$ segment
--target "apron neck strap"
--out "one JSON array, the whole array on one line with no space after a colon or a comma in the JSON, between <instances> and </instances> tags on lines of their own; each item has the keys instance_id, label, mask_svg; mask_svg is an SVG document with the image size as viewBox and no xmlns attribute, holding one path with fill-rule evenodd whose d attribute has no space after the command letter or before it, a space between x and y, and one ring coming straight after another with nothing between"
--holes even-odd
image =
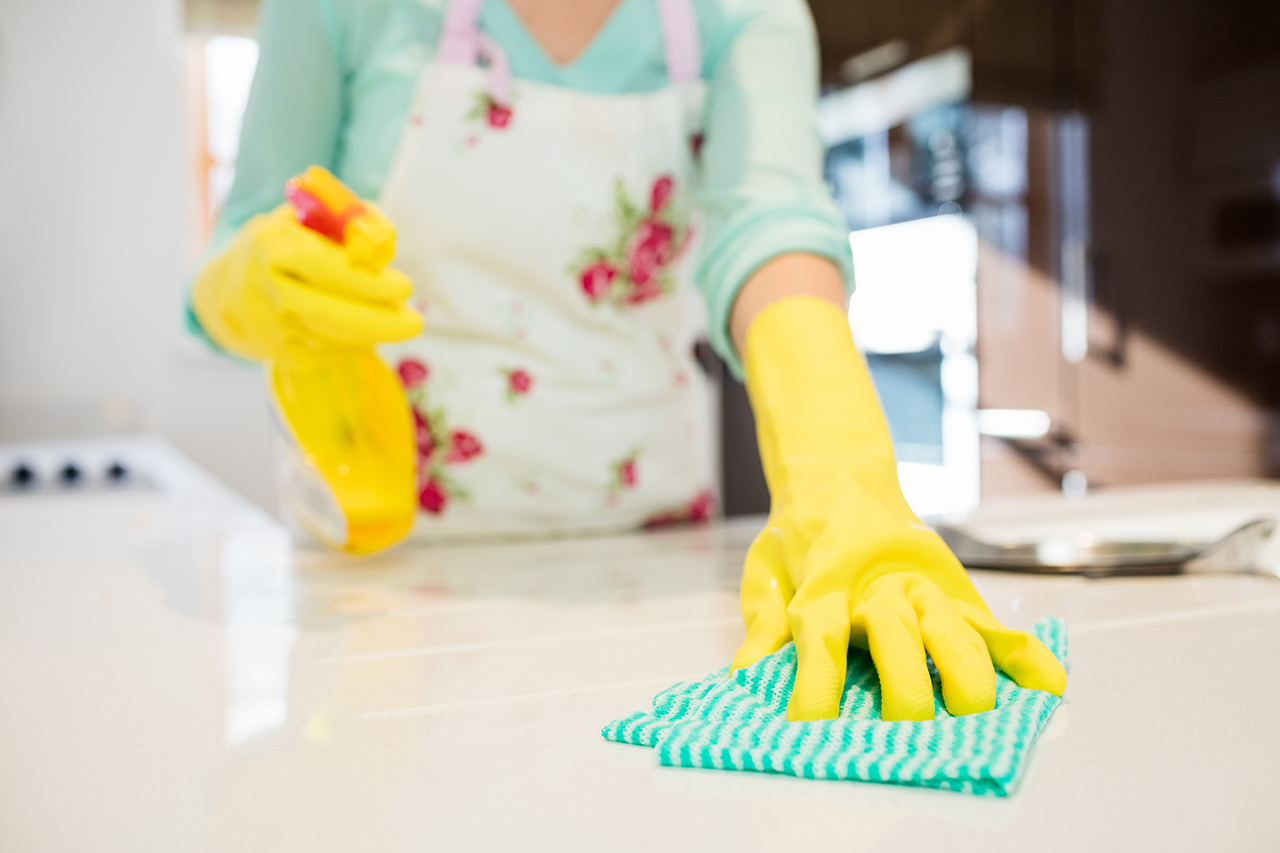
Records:
<instances>
[{"instance_id":1,"label":"apron neck strap","mask_svg":"<svg viewBox=\"0 0 1280 853\"><path fill-rule=\"evenodd\" d=\"M696 20L690 0L657 0L662 30L669 81L674 85L693 82L701 77L701 54ZM486 50L478 25L478 19L484 0L451 0L446 10L438 52L438 61L474 65L482 54L493 54L493 49Z\"/></svg>"},{"instance_id":2,"label":"apron neck strap","mask_svg":"<svg viewBox=\"0 0 1280 853\"><path fill-rule=\"evenodd\" d=\"M438 60L442 62L466 64L475 64L478 58L479 48L479 38L478 19L483 0L452 0L447 6L437 53Z\"/></svg>"},{"instance_id":3,"label":"apron neck strap","mask_svg":"<svg viewBox=\"0 0 1280 853\"><path fill-rule=\"evenodd\" d=\"M701 53L696 19L690 0L657 0L661 20L669 82L673 85L695 82L701 78Z\"/></svg>"}]
</instances>

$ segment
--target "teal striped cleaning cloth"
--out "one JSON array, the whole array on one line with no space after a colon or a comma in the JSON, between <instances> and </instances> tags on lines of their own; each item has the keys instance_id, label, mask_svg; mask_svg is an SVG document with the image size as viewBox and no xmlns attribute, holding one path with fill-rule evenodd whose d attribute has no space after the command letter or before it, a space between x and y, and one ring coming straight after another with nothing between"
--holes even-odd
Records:
<instances>
[{"instance_id":1,"label":"teal striped cleaning cloth","mask_svg":"<svg viewBox=\"0 0 1280 853\"><path fill-rule=\"evenodd\" d=\"M934 687L936 720L920 722L887 722L880 720L880 689L876 671L868 652L851 647L840 714L835 720L788 722L785 715L796 667L794 644L789 645L730 677L726 667L698 681L678 683L655 696L652 713L638 712L610 723L601 732L609 740L655 748L661 765L780 773L807 778L874 781L953 790L982 795L1007 796L1014 787L1032 743L1062 699L1046 692L1021 688L997 670L997 701L993 711L954 718L946 712L936 669L929 665ZM1065 664L1067 643L1065 620L1043 617L1032 631Z\"/></svg>"}]
</instances>

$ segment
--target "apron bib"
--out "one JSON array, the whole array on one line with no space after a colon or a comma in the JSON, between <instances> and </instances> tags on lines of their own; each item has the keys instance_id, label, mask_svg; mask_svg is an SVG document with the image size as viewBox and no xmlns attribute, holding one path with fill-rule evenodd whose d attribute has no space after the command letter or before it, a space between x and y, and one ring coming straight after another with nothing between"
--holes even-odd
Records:
<instances>
[{"instance_id":1,"label":"apron bib","mask_svg":"<svg viewBox=\"0 0 1280 853\"><path fill-rule=\"evenodd\" d=\"M381 350L406 385L417 428L419 515L414 536L421 539L590 532L708 516L712 510L710 390L691 353L702 315L691 289L693 246L692 200L703 98L695 22L688 0L659 0L671 86L653 93L601 96L511 78L501 50L476 27L481 0L454 0L447 12L438 55L419 78L408 122L379 202L399 230L396 266L412 278L426 323L421 337Z\"/></svg>"}]
</instances>

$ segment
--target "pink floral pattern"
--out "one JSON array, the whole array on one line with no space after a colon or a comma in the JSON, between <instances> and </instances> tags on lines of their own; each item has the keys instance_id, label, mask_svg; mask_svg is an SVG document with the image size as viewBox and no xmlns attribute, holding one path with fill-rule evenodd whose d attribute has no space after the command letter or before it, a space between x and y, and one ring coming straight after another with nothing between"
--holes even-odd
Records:
<instances>
[{"instance_id":1,"label":"pink floral pattern","mask_svg":"<svg viewBox=\"0 0 1280 853\"><path fill-rule=\"evenodd\" d=\"M582 289L592 302L599 301L607 295L614 279L618 273L618 269L606 261L600 260L589 265L579 273L579 278Z\"/></svg>"},{"instance_id":2,"label":"pink floral pattern","mask_svg":"<svg viewBox=\"0 0 1280 853\"><path fill-rule=\"evenodd\" d=\"M484 446L476 435L467 430L449 426L443 407L429 408L426 387L430 377L429 366L416 359L402 359L396 367L409 401L414 421L415 442L417 451L418 497L421 510L436 515L443 514L452 500L467 500L470 496L466 489L451 476L450 467L467 463L484 453Z\"/></svg>"},{"instance_id":3,"label":"pink floral pattern","mask_svg":"<svg viewBox=\"0 0 1280 853\"><path fill-rule=\"evenodd\" d=\"M412 411L415 424L415 436L419 462L432 456L437 445L435 438L425 417L418 408L414 407Z\"/></svg>"},{"instance_id":4,"label":"pink floral pattern","mask_svg":"<svg viewBox=\"0 0 1280 853\"><path fill-rule=\"evenodd\" d=\"M637 481L636 467L636 462L634 458L630 458L619 465L617 471L617 481L620 488L634 488Z\"/></svg>"},{"instance_id":5,"label":"pink floral pattern","mask_svg":"<svg viewBox=\"0 0 1280 853\"><path fill-rule=\"evenodd\" d=\"M447 505L450 496L439 480L429 479L421 485L419 492L419 504L422 509L433 514L442 514Z\"/></svg>"},{"instance_id":6,"label":"pink floral pattern","mask_svg":"<svg viewBox=\"0 0 1280 853\"><path fill-rule=\"evenodd\" d=\"M613 504L621 493L635 488L639 481L638 461L639 453L638 449L633 451L611 464L612 474L607 494L607 503Z\"/></svg>"},{"instance_id":7,"label":"pink floral pattern","mask_svg":"<svg viewBox=\"0 0 1280 853\"><path fill-rule=\"evenodd\" d=\"M445 457L445 462L451 464L457 464L466 462L483 453L483 447L477 438L468 431L454 429L450 435L449 449Z\"/></svg>"},{"instance_id":8,"label":"pink floral pattern","mask_svg":"<svg viewBox=\"0 0 1280 853\"><path fill-rule=\"evenodd\" d=\"M399 364L397 368L402 383L406 389L416 388L427 380L429 376L429 370L424 363L416 359L404 359Z\"/></svg>"},{"instance_id":9,"label":"pink floral pattern","mask_svg":"<svg viewBox=\"0 0 1280 853\"><path fill-rule=\"evenodd\" d=\"M655 528L687 523L704 523L710 520L716 512L716 501L713 493L708 489L704 489L683 506L677 509L657 514L647 519L643 525L647 528Z\"/></svg>"},{"instance_id":10,"label":"pink floral pattern","mask_svg":"<svg viewBox=\"0 0 1280 853\"><path fill-rule=\"evenodd\" d=\"M514 112L511 105L498 102L486 91L475 93L475 99L472 110L467 114L467 121L481 121L493 130L506 130L513 118Z\"/></svg>"},{"instance_id":11,"label":"pink floral pattern","mask_svg":"<svg viewBox=\"0 0 1280 853\"><path fill-rule=\"evenodd\" d=\"M669 293L674 289L673 267L688 245L693 232L670 202L676 190L675 179L668 174L656 178L650 190L647 208L639 208L629 197L620 179L615 184L615 215L619 233L611 246L586 248L569 270L591 303L609 302L619 307L638 305Z\"/></svg>"},{"instance_id":12,"label":"pink floral pattern","mask_svg":"<svg viewBox=\"0 0 1280 853\"><path fill-rule=\"evenodd\" d=\"M532 389L534 380L531 374L523 368L508 369L502 371L507 380L506 391L506 396L508 403L513 403L520 397L527 395Z\"/></svg>"}]
</instances>

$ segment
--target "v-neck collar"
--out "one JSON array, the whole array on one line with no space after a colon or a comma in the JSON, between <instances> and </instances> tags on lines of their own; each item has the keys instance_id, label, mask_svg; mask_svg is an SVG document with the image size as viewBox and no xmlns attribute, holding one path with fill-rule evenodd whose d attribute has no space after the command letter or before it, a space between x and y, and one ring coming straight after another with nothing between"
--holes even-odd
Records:
<instances>
[{"instance_id":1,"label":"v-neck collar","mask_svg":"<svg viewBox=\"0 0 1280 853\"><path fill-rule=\"evenodd\" d=\"M515 38L524 43L522 51L527 56L536 56L539 62L545 65L551 76L562 79L570 76L611 40L611 31L621 25L620 21L633 14L631 10L639 0L620 0L593 36L572 60L563 64L557 62L534 36L525 23L506 0L488 0L485 10L497 14L503 27Z\"/></svg>"}]
</instances>

